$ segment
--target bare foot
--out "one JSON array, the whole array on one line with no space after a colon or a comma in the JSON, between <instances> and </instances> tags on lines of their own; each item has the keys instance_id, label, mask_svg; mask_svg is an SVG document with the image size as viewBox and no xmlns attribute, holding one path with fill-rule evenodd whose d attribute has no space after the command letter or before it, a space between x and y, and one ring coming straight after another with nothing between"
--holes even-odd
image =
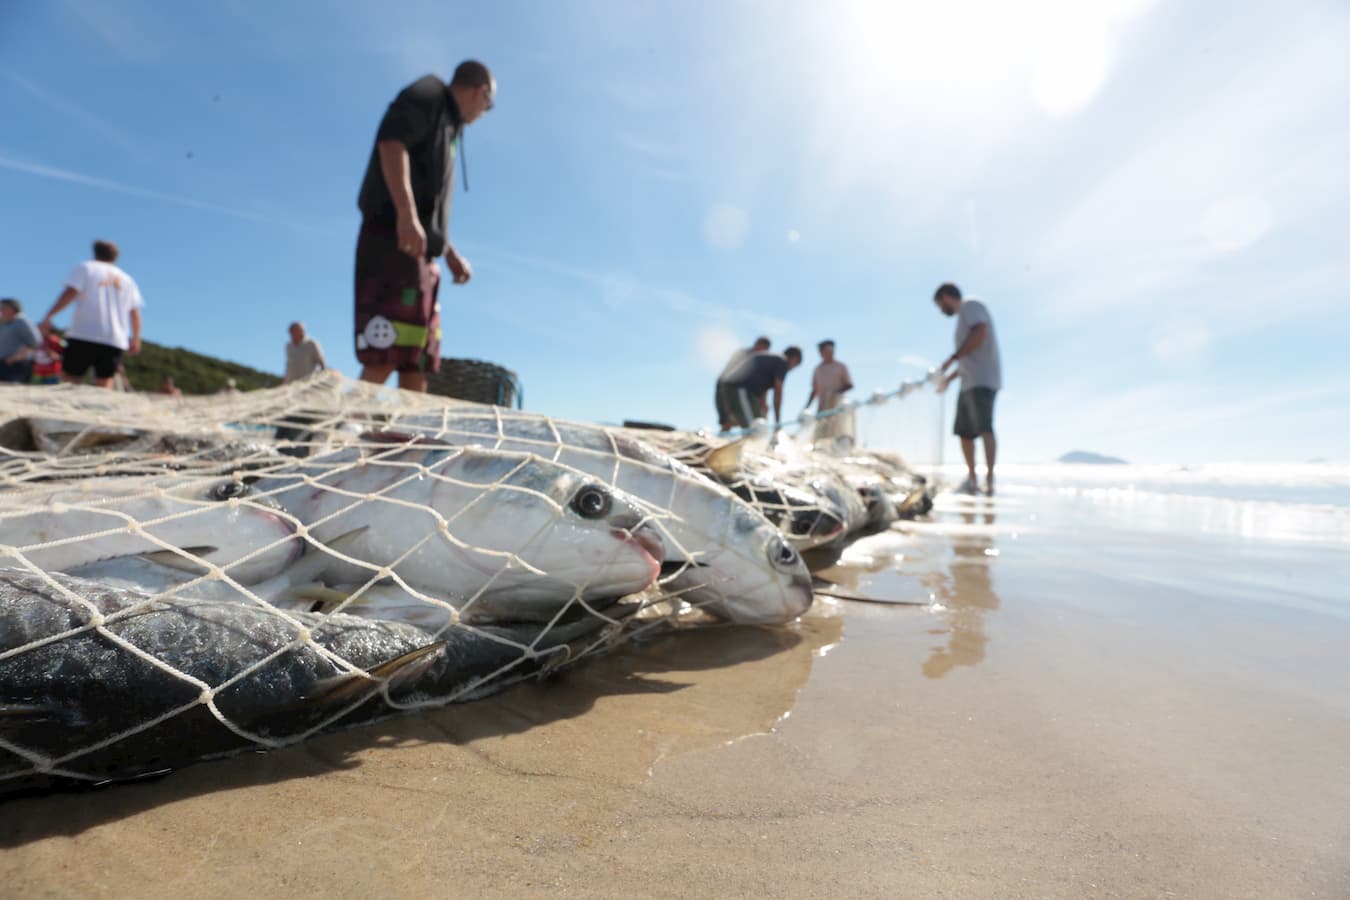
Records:
<instances>
[{"instance_id":1,"label":"bare foot","mask_svg":"<svg viewBox=\"0 0 1350 900\"><path fill-rule=\"evenodd\" d=\"M986 480L986 490L985 492L987 496L994 496L995 492L994 485L994 479L991 477Z\"/></svg>"}]
</instances>

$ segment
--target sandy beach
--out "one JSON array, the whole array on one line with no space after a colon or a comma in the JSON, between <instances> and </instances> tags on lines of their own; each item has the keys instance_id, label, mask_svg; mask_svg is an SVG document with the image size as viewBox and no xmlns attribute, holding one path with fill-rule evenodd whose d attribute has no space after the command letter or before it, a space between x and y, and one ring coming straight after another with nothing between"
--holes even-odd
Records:
<instances>
[{"instance_id":1,"label":"sandy beach","mask_svg":"<svg viewBox=\"0 0 1350 900\"><path fill-rule=\"evenodd\" d=\"M942 495L931 518L855 544L832 575L849 590L896 603L822 599L792 628L716 627L632 644L547 682L525 684L483 701L328 736L296 748L193 766L160 781L7 801L0 830L0 893L7 897L496 896L1350 897L1350 616L1350 514L1346 505L1219 491L1129 487L1103 476L1095 483L1040 482L1010 470L996 499Z\"/></svg>"}]
</instances>

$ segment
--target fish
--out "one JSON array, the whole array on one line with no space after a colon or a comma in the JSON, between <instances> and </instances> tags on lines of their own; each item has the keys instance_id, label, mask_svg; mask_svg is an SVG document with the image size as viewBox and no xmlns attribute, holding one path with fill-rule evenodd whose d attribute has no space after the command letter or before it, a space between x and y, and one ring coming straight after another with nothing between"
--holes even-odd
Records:
<instances>
[{"instance_id":1,"label":"fish","mask_svg":"<svg viewBox=\"0 0 1350 900\"><path fill-rule=\"evenodd\" d=\"M551 672L597 646L614 620L589 616L553 626L474 627L457 623L432 637L412 624L337 614L285 613L262 604L162 596L59 574L0 567L0 796L64 786L88 786L164 774L194 762L297 743L319 732L366 723L410 710L476 699L532 674Z\"/></svg>"},{"instance_id":2,"label":"fish","mask_svg":"<svg viewBox=\"0 0 1350 900\"><path fill-rule=\"evenodd\" d=\"M0 493L0 564L69 573L128 573L130 579L141 583L153 572L163 578L165 586L215 574L241 584L252 584L277 576L303 555L307 544L296 535L297 523L274 504L246 500L251 488L245 479L191 476L130 476L117 478L88 479L74 484L59 482L29 484Z\"/></svg>"},{"instance_id":3,"label":"fish","mask_svg":"<svg viewBox=\"0 0 1350 900\"><path fill-rule=\"evenodd\" d=\"M811 607L811 577L794 544L760 513L720 485L620 429L489 407L449 406L436 413L416 412L394 415L378 429L362 437L368 441L435 443L450 446L474 446L533 453L586 473L642 502L656 517L652 525L662 533L666 563L659 584L666 594L721 619L740 624L779 624L793 620Z\"/></svg>"},{"instance_id":4,"label":"fish","mask_svg":"<svg viewBox=\"0 0 1350 900\"><path fill-rule=\"evenodd\" d=\"M813 463L807 468L799 451L791 459L779 457L748 437L725 443L702 433L670 432L655 439L660 447L687 465L724 485L774 523L800 552L842 539L852 526L852 520L863 516L861 505L853 503L836 479Z\"/></svg>"},{"instance_id":5,"label":"fish","mask_svg":"<svg viewBox=\"0 0 1350 900\"><path fill-rule=\"evenodd\" d=\"M467 622L549 622L569 605L639 593L658 579L666 548L650 514L632 498L586 474L531 454L485 448L383 443L370 448L352 447L308 458L279 472L259 473L251 488L256 496L287 511L316 545L304 565L254 589L260 597L287 608L302 608L307 601L359 615L386 616L401 608L416 619L418 606L434 620L453 621L452 608Z\"/></svg>"}]
</instances>

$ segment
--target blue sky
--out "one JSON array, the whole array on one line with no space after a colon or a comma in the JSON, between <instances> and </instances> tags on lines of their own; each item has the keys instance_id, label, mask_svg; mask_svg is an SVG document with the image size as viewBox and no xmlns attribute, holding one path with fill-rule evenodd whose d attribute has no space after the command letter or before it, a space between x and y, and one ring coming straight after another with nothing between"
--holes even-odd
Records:
<instances>
[{"instance_id":1,"label":"blue sky","mask_svg":"<svg viewBox=\"0 0 1350 900\"><path fill-rule=\"evenodd\" d=\"M695 428L711 420L712 379L730 351L763 331L780 347L834 337L862 392L891 388L950 352L952 324L931 305L933 287L950 278L989 304L1006 367L997 420L1004 460L1036 462L1082 447L1150 463L1350 457L1350 165L1350 7L1341 2L1199 4L1164 0L931 2L429 3L112 0L0 0L0 294L19 297L38 318L96 235L117 239L147 301L145 337L279 372L287 322L302 318L340 370L356 375L351 334L355 197L379 116L404 83L472 56L488 62L499 77L497 107L467 133L470 192L457 185L451 232L476 274L468 287L443 286L446 355L492 359L520 373L529 409L583 420L655 419ZM789 376L785 409L799 410L809 389L809 366Z\"/></svg>"}]
</instances>

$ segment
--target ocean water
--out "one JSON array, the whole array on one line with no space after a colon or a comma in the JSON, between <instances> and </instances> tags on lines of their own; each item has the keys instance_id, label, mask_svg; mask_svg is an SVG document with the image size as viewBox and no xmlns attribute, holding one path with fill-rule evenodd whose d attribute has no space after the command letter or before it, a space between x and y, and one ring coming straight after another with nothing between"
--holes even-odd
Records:
<instances>
[{"instance_id":1,"label":"ocean water","mask_svg":"<svg viewBox=\"0 0 1350 900\"><path fill-rule=\"evenodd\" d=\"M1051 463L1000 465L996 471L999 499L1082 500L1079 514L1098 518L1101 524L1164 534L1229 536L1237 539L1309 542L1350 551L1350 463L1318 463L1167 465L1092 465ZM964 467L947 465L940 470L940 479L948 485L955 485L964 475Z\"/></svg>"},{"instance_id":2,"label":"ocean water","mask_svg":"<svg viewBox=\"0 0 1350 900\"><path fill-rule=\"evenodd\" d=\"M916 527L948 536L962 562L972 546L1004 582L1019 572L1049 596L1061 581L1069 594L1102 608L1116 598L1113 615L1143 615L1147 609L1166 617L1194 616L1205 621L1259 621L1264 617L1332 616L1344 622L1350 614L1350 465L1329 463L1235 464L1194 466L1045 464L1000 466L995 498L940 493L932 521ZM964 468L947 465L938 474L949 488L964 477Z\"/></svg>"}]
</instances>

